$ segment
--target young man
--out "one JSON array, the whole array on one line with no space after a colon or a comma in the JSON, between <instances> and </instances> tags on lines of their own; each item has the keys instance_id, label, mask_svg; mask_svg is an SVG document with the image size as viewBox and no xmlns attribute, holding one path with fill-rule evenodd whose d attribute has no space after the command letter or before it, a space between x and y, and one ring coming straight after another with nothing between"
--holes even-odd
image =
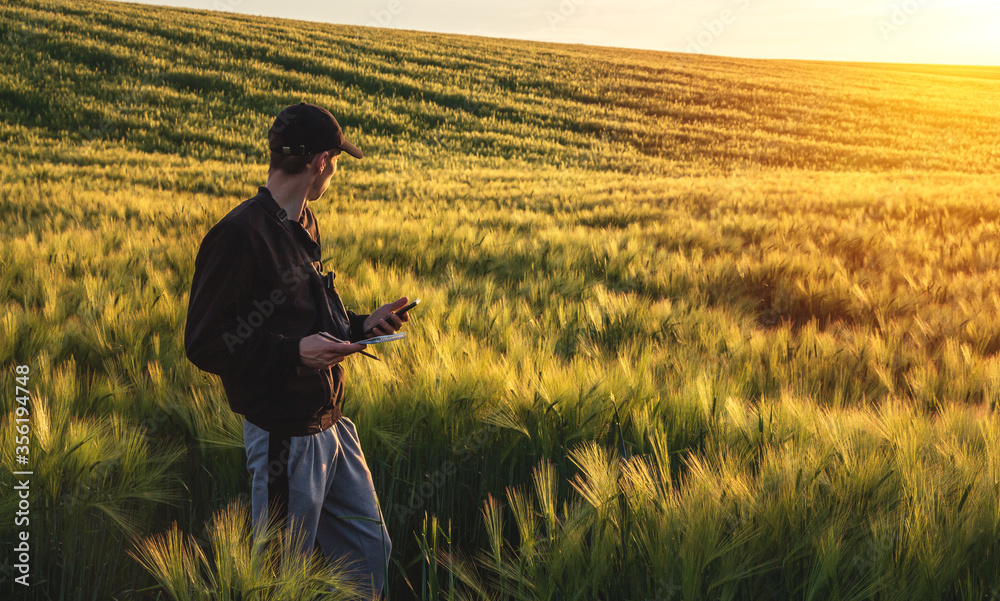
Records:
<instances>
[{"instance_id":1,"label":"young man","mask_svg":"<svg viewBox=\"0 0 1000 601\"><path fill-rule=\"evenodd\" d=\"M407 320L392 313L407 303L405 296L364 316L346 310L333 283L333 272L323 275L318 226L308 203L319 199L327 188L343 151L361 160L363 153L346 139L334 116L319 106L303 103L287 107L279 114L267 135L271 156L266 186L259 187L258 194L233 209L206 234L197 256L185 331L187 357L199 368L220 376L232 410L244 416L244 441L252 484L252 519L256 532L268 518L305 531L305 553L310 553L317 541L327 559L352 561L361 580L380 596L391 546L381 518L373 483L352 422L341 413L345 377L340 363L365 347L353 343L372 327L376 335L394 333ZM320 336L320 331L332 335L343 344Z\"/></svg>"}]
</instances>

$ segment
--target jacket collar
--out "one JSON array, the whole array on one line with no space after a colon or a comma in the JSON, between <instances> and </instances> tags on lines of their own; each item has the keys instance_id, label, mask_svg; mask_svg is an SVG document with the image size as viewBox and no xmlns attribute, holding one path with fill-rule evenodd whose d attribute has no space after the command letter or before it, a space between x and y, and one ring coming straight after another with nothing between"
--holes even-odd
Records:
<instances>
[{"instance_id":1,"label":"jacket collar","mask_svg":"<svg viewBox=\"0 0 1000 601\"><path fill-rule=\"evenodd\" d=\"M258 187L257 199L270 215L274 216L277 220L283 224L288 218L287 212L277 204L270 191L266 186L262 185Z\"/></svg>"},{"instance_id":2,"label":"jacket collar","mask_svg":"<svg viewBox=\"0 0 1000 601\"><path fill-rule=\"evenodd\" d=\"M254 198L265 210L272 217L302 245L306 248L310 256L320 256L319 245L302 222L289 219L286 211L278 205L266 186L259 186L258 193ZM305 207L303 214L306 224L310 223L311 215Z\"/></svg>"}]
</instances>

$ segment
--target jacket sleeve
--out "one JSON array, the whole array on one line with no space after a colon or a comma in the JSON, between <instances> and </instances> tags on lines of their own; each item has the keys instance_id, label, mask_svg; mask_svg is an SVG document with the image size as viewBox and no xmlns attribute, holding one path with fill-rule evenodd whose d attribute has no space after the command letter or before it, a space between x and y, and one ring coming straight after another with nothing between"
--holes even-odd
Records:
<instances>
[{"instance_id":1,"label":"jacket sleeve","mask_svg":"<svg viewBox=\"0 0 1000 601\"><path fill-rule=\"evenodd\" d=\"M191 362L202 370L225 377L257 377L302 364L299 352L300 337L288 337L264 331L250 316L256 308L251 303L267 301L266 295L255 299L252 278L255 270L252 233L230 222L219 222L205 237L198 252L189 302L185 332L185 351Z\"/></svg>"},{"instance_id":2,"label":"jacket sleeve","mask_svg":"<svg viewBox=\"0 0 1000 601\"><path fill-rule=\"evenodd\" d=\"M350 328L350 341L354 342L355 341L361 340L364 333L364 323L370 314L359 315L349 310L347 312L349 318Z\"/></svg>"}]
</instances>

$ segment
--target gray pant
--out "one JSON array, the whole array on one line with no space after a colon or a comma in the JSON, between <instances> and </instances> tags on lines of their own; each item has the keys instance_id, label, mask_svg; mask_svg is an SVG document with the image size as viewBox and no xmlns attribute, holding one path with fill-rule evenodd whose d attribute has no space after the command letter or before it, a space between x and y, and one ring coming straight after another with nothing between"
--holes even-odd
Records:
<instances>
[{"instance_id":1,"label":"gray pant","mask_svg":"<svg viewBox=\"0 0 1000 601\"><path fill-rule=\"evenodd\" d=\"M302 552L311 553L317 541L326 559L352 562L362 586L371 585L375 596L381 594L385 581L385 570L391 547L387 530L381 520L371 474L367 467L354 424L344 416L336 424L323 432L307 436L275 436L244 419L244 443L247 455L247 467L252 477L252 519L254 531L259 531L267 519L269 504L277 509L279 518L288 516L287 526L305 529L306 541Z\"/></svg>"}]
</instances>

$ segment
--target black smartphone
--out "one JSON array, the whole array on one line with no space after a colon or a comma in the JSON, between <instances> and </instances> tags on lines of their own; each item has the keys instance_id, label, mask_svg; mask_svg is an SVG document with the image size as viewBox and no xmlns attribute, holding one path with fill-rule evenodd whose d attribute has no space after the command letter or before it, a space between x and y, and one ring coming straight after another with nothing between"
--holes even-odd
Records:
<instances>
[{"instance_id":1,"label":"black smartphone","mask_svg":"<svg viewBox=\"0 0 1000 601\"><path fill-rule=\"evenodd\" d=\"M416 299L400 309L394 312L395 315L401 317L420 302L421 299L418 298ZM374 328L368 330L362 334L362 339L368 338L373 334Z\"/></svg>"},{"instance_id":2,"label":"black smartphone","mask_svg":"<svg viewBox=\"0 0 1000 601\"><path fill-rule=\"evenodd\" d=\"M400 316L400 317L406 313L420 302L419 298L413 301L395 312L395 315Z\"/></svg>"}]
</instances>

